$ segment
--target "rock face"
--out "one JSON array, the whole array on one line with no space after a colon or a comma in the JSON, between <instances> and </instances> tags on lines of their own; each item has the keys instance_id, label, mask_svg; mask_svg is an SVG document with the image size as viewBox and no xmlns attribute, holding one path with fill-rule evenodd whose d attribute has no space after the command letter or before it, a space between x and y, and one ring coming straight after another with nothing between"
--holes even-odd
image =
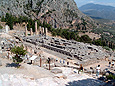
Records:
<instances>
[{"instance_id":1,"label":"rock face","mask_svg":"<svg viewBox=\"0 0 115 86\"><path fill-rule=\"evenodd\" d=\"M55 28L72 28L77 29L86 30L86 28L94 28L92 27L97 26L92 19L85 15L80 11L79 10L77 7L76 2L75 4L74 0L0 0L0 15L2 16L7 13L11 13L13 15L17 16L21 15L22 16L26 16L30 17L34 19L40 19L41 22L45 21L50 24Z\"/></svg>"}]
</instances>

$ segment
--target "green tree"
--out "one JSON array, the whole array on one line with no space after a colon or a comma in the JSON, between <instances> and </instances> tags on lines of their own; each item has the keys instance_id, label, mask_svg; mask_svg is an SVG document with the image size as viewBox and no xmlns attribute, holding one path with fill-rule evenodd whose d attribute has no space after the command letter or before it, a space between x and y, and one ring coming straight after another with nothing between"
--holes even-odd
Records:
<instances>
[{"instance_id":1,"label":"green tree","mask_svg":"<svg viewBox=\"0 0 115 86\"><path fill-rule=\"evenodd\" d=\"M5 20L4 16L2 16L1 21L1 22L5 22Z\"/></svg>"},{"instance_id":2,"label":"green tree","mask_svg":"<svg viewBox=\"0 0 115 86\"><path fill-rule=\"evenodd\" d=\"M25 48L22 46L18 47L20 46L16 47L15 45L15 47L11 49L11 52L15 54L17 54L13 57L13 61L17 64L19 65L19 63L20 63L24 60L20 57L26 55L27 51L23 49Z\"/></svg>"},{"instance_id":3,"label":"green tree","mask_svg":"<svg viewBox=\"0 0 115 86\"><path fill-rule=\"evenodd\" d=\"M12 15L11 15L7 13L6 14L5 20L6 18L5 22L6 20L6 25L8 25L12 31L13 27L13 19Z\"/></svg>"},{"instance_id":4,"label":"green tree","mask_svg":"<svg viewBox=\"0 0 115 86\"><path fill-rule=\"evenodd\" d=\"M99 38L98 40L93 41L95 42L95 46L96 45L102 46L102 42Z\"/></svg>"},{"instance_id":5,"label":"green tree","mask_svg":"<svg viewBox=\"0 0 115 86\"><path fill-rule=\"evenodd\" d=\"M84 36L81 36L80 40L81 42L90 43L92 42L91 38L87 35L82 35Z\"/></svg>"}]
</instances>

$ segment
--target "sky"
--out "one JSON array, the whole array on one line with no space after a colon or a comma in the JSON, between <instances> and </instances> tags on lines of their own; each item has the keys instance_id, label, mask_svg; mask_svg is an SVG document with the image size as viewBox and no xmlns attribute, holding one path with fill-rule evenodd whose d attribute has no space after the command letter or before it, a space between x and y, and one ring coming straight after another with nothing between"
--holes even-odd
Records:
<instances>
[{"instance_id":1,"label":"sky","mask_svg":"<svg viewBox=\"0 0 115 86\"><path fill-rule=\"evenodd\" d=\"M104 5L114 6L115 8L115 0L74 0L76 3L78 7L79 7L88 3L91 3Z\"/></svg>"}]
</instances>

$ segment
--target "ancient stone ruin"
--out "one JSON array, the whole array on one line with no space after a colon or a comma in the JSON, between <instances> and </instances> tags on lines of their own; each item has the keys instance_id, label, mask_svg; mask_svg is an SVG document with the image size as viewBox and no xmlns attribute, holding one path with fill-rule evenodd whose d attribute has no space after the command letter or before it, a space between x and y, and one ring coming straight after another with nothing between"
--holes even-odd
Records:
<instances>
[{"instance_id":1,"label":"ancient stone ruin","mask_svg":"<svg viewBox=\"0 0 115 86\"><path fill-rule=\"evenodd\" d=\"M56 52L69 56L71 58L75 58L79 60L80 61L85 64L86 62L90 62L88 64L94 63L94 61L102 59L106 59L104 58L109 56L109 53L105 52L105 51L101 46L97 46L90 44L78 42L73 40L69 40L61 39L53 37L50 37L46 34L48 34L47 29L48 28L44 28L40 26L39 29L39 31L37 32L37 30L35 30L36 32L34 33L38 33L40 34L38 35L33 35L21 38L23 39L23 41L34 44L34 45L43 47L47 49L49 49ZM37 23L35 23L36 27L37 29Z\"/></svg>"}]
</instances>

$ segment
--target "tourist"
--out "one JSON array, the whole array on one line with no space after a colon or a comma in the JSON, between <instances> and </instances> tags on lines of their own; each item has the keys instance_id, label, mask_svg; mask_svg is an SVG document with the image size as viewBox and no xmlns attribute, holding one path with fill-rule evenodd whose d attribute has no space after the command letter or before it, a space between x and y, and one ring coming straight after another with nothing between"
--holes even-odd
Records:
<instances>
[{"instance_id":1,"label":"tourist","mask_svg":"<svg viewBox=\"0 0 115 86\"><path fill-rule=\"evenodd\" d=\"M69 65L69 62L67 62L67 65Z\"/></svg>"},{"instance_id":2,"label":"tourist","mask_svg":"<svg viewBox=\"0 0 115 86\"><path fill-rule=\"evenodd\" d=\"M63 60L63 64L65 64L65 60Z\"/></svg>"},{"instance_id":3,"label":"tourist","mask_svg":"<svg viewBox=\"0 0 115 86\"><path fill-rule=\"evenodd\" d=\"M60 58L60 64L62 62Z\"/></svg>"},{"instance_id":4,"label":"tourist","mask_svg":"<svg viewBox=\"0 0 115 86\"><path fill-rule=\"evenodd\" d=\"M109 68L111 66L111 62L109 62Z\"/></svg>"},{"instance_id":5,"label":"tourist","mask_svg":"<svg viewBox=\"0 0 115 86\"><path fill-rule=\"evenodd\" d=\"M79 72L83 72L83 67L81 63L80 66L78 73L79 75Z\"/></svg>"},{"instance_id":6,"label":"tourist","mask_svg":"<svg viewBox=\"0 0 115 86\"><path fill-rule=\"evenodd\" d=\"M93 69L94 68L90 67L91 74L92 76Z\"/></svg>"},{"instance_id":7,"label":"tourist","mask_svg":"<svg viewBox=\"0 0 115 86\"><path fill-rule=\"evenodd\" d=\"M56 58L56 63L58 60L58 58Z\"/></svg>"},{"instance_id":8,"label":"tourist","mask_svg":"<svg viewBox=\"0 0 115 86\"><path fill-rule=\"evenodd\" d=\"M48 61L49 64L51 60L48 56L47 62Z\"/></svg>"},{"instance_id":9,"label":"tourist","mask_svg":"<svg viewBox=\"0 0 115 86\"><path fill-rule=\"evenodd\" d=\"M111 65L112 69L114 66L114 62L113 60L111 64L112 66Z\"/></svg>"},{"instance_id":10,"label":"tourist","mask_svg":"<svg viewBox=\"0 0 115 86\"><path fill-rule=\"evenodd\" d=\"M80 67L80 71L83 72L83 67L81 63Z\"/></svg>"},{"instance_id":11,"label":"tourist","mask_svg":"<svg viewBox=\"0 0 115 86\"><path fill-rule=\"evenodd\" d=\"M98 78L100 71L100 65L98 65L96 69L96 75Z\"/></svg>"}]
</instances>

